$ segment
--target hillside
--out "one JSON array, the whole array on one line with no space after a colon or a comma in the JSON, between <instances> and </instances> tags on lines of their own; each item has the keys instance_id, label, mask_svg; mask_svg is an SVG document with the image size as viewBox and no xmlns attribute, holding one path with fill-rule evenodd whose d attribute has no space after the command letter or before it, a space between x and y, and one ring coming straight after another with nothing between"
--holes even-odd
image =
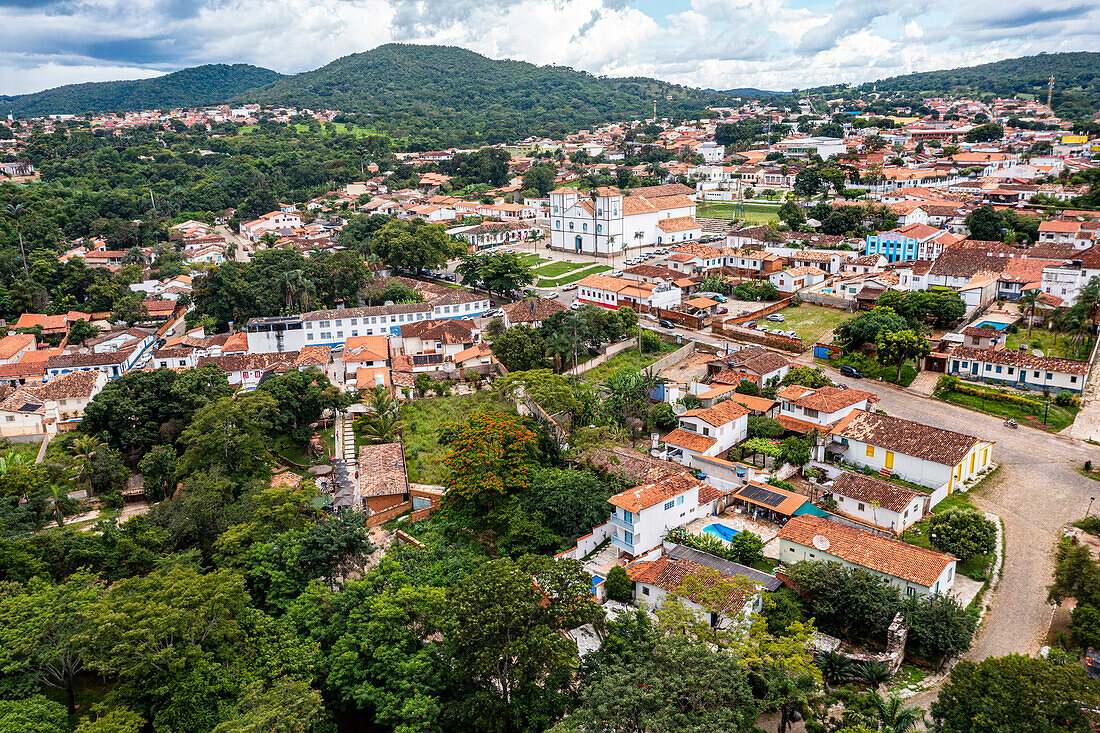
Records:
<instances>
[{"instance_id":1,"label":"hillside","mask_svg":"<svg viewBox=\"0 0 1100 733\"><path fill-rule=\"evenodd\" d=\"M367 52L346 56L313 71L283 78L258 91L240 95L239 99L271 104L288 104L370 114L372 123L400 135L416 135L455 144L514 140L537 134L557 135L613 120L651 117L653 100L657 99L660 116L687 116L701 114L707 104L723 104L729 97L646 78L601 78L565 67L541 67L525 62L492 59L464 49L441 46L387 44Z\"/></svg>"},{"instance_id":2,"label":"hillside","mask_svg":"<svg viewBox=\"0 0 1100 733\"><path fill-rule=\"evenodd\" d=\"M6 114L9 109L19 116L35 116L51 114L78 114L91 111L102 112L199 106L221 102L253 88L269 84L282 76L272 70L245 64L209 64L185 69L152 79L74 84L28 94L8 97L0 96L0 106Z\"/></svg>"},{"instance_id":3,"label":"hillside","mask_svg":"<svg viewBox=\"0 0 1100 733\"><path fill-rule=\"evenodd\" d=\"M1054 109L1060 116L1077 119L1089 117L1100 110L1100 52L1072 52L1022 57L968 67L908 74L866 83L846 90L850 92L898 92L922 96L985 94L1001 96L1030 95L1045 100L1049 76L1055 75ZM844 91L843 87L832 86L810 90L811 94Z\"/></svg>"}]
</instances>

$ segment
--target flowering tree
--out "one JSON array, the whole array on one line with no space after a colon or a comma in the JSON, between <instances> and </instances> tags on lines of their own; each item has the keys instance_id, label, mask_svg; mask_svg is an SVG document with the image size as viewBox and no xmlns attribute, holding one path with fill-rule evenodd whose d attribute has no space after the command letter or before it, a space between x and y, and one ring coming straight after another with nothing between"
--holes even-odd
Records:
<instances>
[{"instance_id":1,"label":"flowering tree","mask_svg":"<svg viewBox=\"0 0 1100 733\"><path fill-rule=\"evenodd\" d=\"M517 493L527 488L533 471L537 466L537 452L538 436L531 428L528 421L514 414L487 411L473 414L462 424L445 426L442 433L454 435L449 444L450 453L442 459L450 472L445 481L449 497L453 496L491 508L495 498Z\"/></svg>"}]
</instances>

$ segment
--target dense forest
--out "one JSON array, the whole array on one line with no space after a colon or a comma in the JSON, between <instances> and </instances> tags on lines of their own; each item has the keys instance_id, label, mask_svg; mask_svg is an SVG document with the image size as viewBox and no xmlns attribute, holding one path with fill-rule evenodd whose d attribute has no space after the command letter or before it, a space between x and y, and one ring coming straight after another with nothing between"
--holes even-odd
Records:
<instances>
[{"instance_id":1,"label":"dense forest","mask_svg":"<svg viewBox=\"0 0 1100 733\"><path fill-rule=\"evenodd\" d=\"M73 84L29 94L14 96L0 96L0 106L20 117L42 116L50 114L82 114L88 112L109 112L167 108L189 108L222 102L245 91L271 83L281 76L277 72L246 64L209 64L186 69L151 79Z\"/></svg>"},{"instance_id":2,"label":"dense forest","mask_svg":"<svg viewBox=\"0 0 1100 733\"><path fill-rule=\"evenodd\" d=\"M1091 117L1100 107L1100 52L1074 52L1028 56L968 67L917 73L892 77L851 87L845 85L824 87L808 90L812 94L857 94L896 92L917 98L939 96L995 95L1000 96L1029 96L1045 101L1050 75L1055 76L1055 90L1052 103L1057 115L1069 119L1083 119Z\"/></svg>"}]
</instances>

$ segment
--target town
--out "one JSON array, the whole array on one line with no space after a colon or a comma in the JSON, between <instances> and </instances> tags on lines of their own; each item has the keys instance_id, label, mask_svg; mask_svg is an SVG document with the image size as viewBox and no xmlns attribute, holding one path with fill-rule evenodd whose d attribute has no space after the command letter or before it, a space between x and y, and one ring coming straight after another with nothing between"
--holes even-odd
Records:
<instances>
[{"instance_id":1,"label":"town","mask_svg":"<svg viewBox=\"0 0 1100 733\"><path fill-rule=\"evenodd\" d=\"M569 132L470 147L403 145L344 110L243 102L168 109L8 117L0 126L0 225L5 333L0 340L0 569L0 680L15 712L83 721L22 730L752 731L1088 731L1100 727L1100 507L1092 504L1100 474L1100 126L1059 116L1049 95L733 94L694 117L660 112Z\"/></svg>"}]
</instances>

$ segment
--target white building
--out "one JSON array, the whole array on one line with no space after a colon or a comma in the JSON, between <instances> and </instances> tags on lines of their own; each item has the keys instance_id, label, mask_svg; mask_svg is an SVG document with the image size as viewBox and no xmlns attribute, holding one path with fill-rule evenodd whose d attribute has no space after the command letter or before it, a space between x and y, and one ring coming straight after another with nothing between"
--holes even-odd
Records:
<instances>
[{"instance_id":1,"label":"white building","mask_svg":"<svg viewBox=\"0 0 1100 733\"><path fill-rule=\"evenodd\" d=\"M664 438L667 458L687 466L693 466L692 459L695 455L718 456L747 438L747 419L751 410L729 398L710 407L690 410L679 417L679 426Z\"/></svg>"},{"instance_id":2,"label":"white building","mask_svg":"<svg viewBox=\"0 0 1100 733\"><path fill-rule=\"evenodd\" d=\"M769 281L782 293L792 293L821 283L828 277L827 273L815 267L809 266L801 266L782 271L769 275Z\"/></svg>"},{"instance_id":3,"label":"white building","mask_svg":"<svg viewBox=\"0 0 1100 733\"><path fill-rule=\"evenodd\" d=\"M778 533L780 556L784 563L804 561L835 562L843 567L863 569L882 577L909 596L943 594L951 590L955 578L956 560L952 556L906 543L822 517L800 515L790 519Z\"/></svg>"},{"instance_id":4,"label":"white building","mask_svg":"<svg viewBox=\"0 0 1100 733\"><path fill-rule=\"evenodd\" d=\"M667 309L681 304L682 292L680 288L666 283L650 283L626 278L601 275L589 275L578 283L577 300L583 304L593 304L612 310L628 305L639 313L657 309Z\"/></svg>"},{"instance_id":5,"label":"white building","mask_svg":"<svg viewBox=\"0 0 1100 733\"><path fill-rule=\"evenodd\" d=\"M841 514L894 533L900 534L913 524L921 520L930 506L930 496L926 493L918 491L903 485L889 482L861 474L846 471L840 474L826 490L830 492L837 504L837 513Z\"/></svg>"},{"instance_id":6,"label":"white building","mask_svg":"<svg viewBox=\"0 0 1100 733\"><path fill-rule=\"evenodd\" d=\"M689 225L694 223L695 207L694 190L679 184L632 190L628 196L615 187L603 187L584 192L569 188L561 188L550 192L551 244L553 248L588 254L612 255L626 249L657 245L659 239L667 242L671 234L687 235L702 231ZM665 228L673 227L674 232L666 232L659 226L663 221ZM686 221L667 223L675 218Z\"/></svg>"},{"instance_id":7,"label":"white building","mask_svg":"<svg viewBox=\"0 0 1100 733\"><path fill-rule=\"evenodd\" d=\"M794 420L820 427L824 427L835 424L855 410L869 410L871 404L879 400L873 393L854 389L841 389L829 386L814 389L799 385L788 385L778 392L777 397L780 403L779 418L783 419Z\"/></svg>"},{"instance_id":8,"label":"white building","mask_svg":"<svg viewBox=\"0 0 1100 733\"><path fill-rule=\"evenodd\" d=\"M610 521L612 544L633 557L638 557L660 546L668 530L688 524L699 516L705 516L708 512L704 498L717 491L695 478L688 470L656 482L632 488L611 497L607 502L613 506Z\"/></svg>"},{"instance_id":9,"label":"white building","mask_svg":"<svg viewBox=\"0 0 1100 733\"><path fill-rule=\"evenodd\" d=\"M958 346L949 353L947 373L969 380L989 382L1023 390L1082 393L1088 376L1089 362L1052 357L1041 357L1031 354L1024 345L1024 349L1005 349L989 350Z\"/></svg>"}]
</instances>

